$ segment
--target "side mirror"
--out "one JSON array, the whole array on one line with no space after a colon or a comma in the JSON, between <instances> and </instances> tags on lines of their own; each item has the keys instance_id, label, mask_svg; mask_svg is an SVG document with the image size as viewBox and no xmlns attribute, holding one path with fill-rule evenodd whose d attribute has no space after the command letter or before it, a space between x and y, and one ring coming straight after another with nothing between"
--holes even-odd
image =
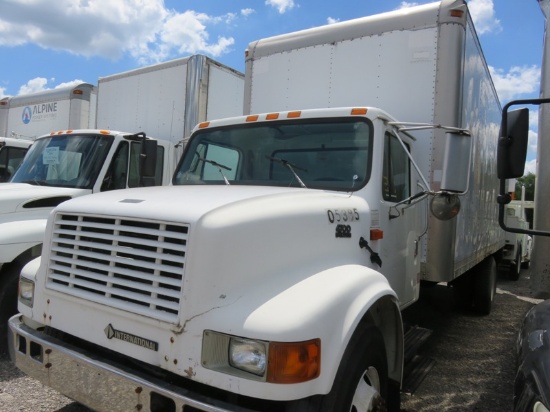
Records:
<instances>
[{"instance_id":1,"label":"side mirror","mask_svg":"<svg viewBox=\"0 0 550 412\"><path fill-rule=\"evenodd\" d=\"M499 179L509 179L523 177L524 173L527 152L529 125L529 109L523 108L508 112L503 109L501 128L499 135L497 151L497 173Z\"/></svg>"},{"instance_id":2,"label":"side mirror","mask_svg":"<svg viewBox=\"0 0 550 412\"><path fill-rule=\"evenodd\" d=\"M470 174L471 154L472 148L472 137L469 133L463 132L447 132L445 136L446 138L442 177L440 189L444 191L459 193L463 193L467 191L469 182Z\"/></svg>"}]
</instances>

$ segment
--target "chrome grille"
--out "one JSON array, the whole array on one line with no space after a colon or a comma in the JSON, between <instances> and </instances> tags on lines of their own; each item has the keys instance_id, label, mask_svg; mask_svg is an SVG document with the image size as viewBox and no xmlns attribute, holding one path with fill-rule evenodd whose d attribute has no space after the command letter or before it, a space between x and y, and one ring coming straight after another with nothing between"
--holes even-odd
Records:
<instances>
[{"instance_id":1,"label":"chrome grille","mask_svg":"<svg viewBox=\"0 0 550 412\"><path fill-rule=\"evenodd\" d=\"M58 213L55 217L55 224L52 238L47 283L48 288L107 305L162 320L169 321L177 321L181 296L188 232L188 226L168 224L163 222L142 221L123 218L65 214Z\"/></svg>"}]
</instances>

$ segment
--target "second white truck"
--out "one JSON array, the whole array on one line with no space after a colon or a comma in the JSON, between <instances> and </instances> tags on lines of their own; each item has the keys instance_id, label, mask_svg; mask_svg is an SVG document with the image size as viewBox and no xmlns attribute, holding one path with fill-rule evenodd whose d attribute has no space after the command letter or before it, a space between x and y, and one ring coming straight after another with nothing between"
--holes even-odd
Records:
<instances>
[{"instance_id":1,"label":"second white truck","mask_svg":"<svg viewBox=\"0 0 550 412\"><path fill-rule=\"evenodd\" d=\"M504 247L504 234L498 226L495 197L498 190L495 157L501 109L465 1L444 1L252 42L246 59L245 116L201 122L193 131L170 187L132 189L71 200L58 206L48 220L42 258L34 260L21 273L19 314L10 319L11 358L22 371L96 411L352 411L398 411L404 366L404 329L400 310L417 302L421 283L447 282L458 288L469 309L489 314L497 283L494 256Z\"/></svg>"}]
</instances>

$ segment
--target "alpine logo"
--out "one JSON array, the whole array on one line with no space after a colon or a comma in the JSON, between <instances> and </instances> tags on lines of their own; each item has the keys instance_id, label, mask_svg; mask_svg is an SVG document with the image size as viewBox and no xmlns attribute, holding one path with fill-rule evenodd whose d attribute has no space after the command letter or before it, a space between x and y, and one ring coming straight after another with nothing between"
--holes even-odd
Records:
<instances>
[{"instance_id":1,"label":"alpine logo","mask_svg":"<svg viewBox=\"0 0 550 412\"><path fill-rule=\"evenodd\" d=\"M149 349L154 351L158 351L158 343L135 335L125 332L117 330L110 324L104 329L104 331L108 339L116 339L131 343L135 345Z\"/></svg>"},{"instance_id":2,"label":"alpine logo","mask_svg":"<svg viewBox=\"0 0 550 412\"><path fill-rule=\"evenodd\" d=\"M31 120L32 116L32 112L30 107L28 106L26 106L23 111L22 114L22 122L25 124L29 124Z\"/></svg>"}]
</instances>

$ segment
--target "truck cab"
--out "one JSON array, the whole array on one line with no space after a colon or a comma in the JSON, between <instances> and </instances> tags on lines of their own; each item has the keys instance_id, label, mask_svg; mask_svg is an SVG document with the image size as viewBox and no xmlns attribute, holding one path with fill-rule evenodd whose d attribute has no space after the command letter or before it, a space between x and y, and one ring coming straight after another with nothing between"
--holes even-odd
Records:
<instances>
[{"instance_id":1,"label":"truck cab","mask_svg":"<svg viewBox=\"0 0 550 412\"><path fill-rule=\"evenodd\" d=\"M418 300L420 280L420 238L424 235L429 198L444 198L440 205L432 205L440 218L451 219L458 212L452 193L430 191L414 164L420 142L400 129L391 116L377 108L332 108L256 115L199 123L189 140L170 186L113 191L60 203L49 217L42 257L29 263L21 273L19 315L10 319L12 358L20 369L95 410L131 410L138 407L148 410L181 410L185 405L199 411L325 411L331 403L369 409L385 399L390 410L396 410L403 370L403 329L400 310ZM92 382L97 392L119 390L115 397L88 396L84 387ZM78 368L80 379L67 380Z\"/></svg>"},{"instance_id":2,"label":"truck cab","mask_svg":"<svg viewBox=\"0 0 550 412\"><path fill-rule=\"evenodd\" d=\"M149 138L142 133L134 134L105 130L82 129L61 131L36 138L24 160L11 178L11 182L0 185L0 339L6 339L8 317L16 312L18 275L21 269L28 261L40 255L47 217L53 208L64 201L89 194L133 187L168 184L175 161L174 147L170 143Z\"/></svg>"}]
</instances>

